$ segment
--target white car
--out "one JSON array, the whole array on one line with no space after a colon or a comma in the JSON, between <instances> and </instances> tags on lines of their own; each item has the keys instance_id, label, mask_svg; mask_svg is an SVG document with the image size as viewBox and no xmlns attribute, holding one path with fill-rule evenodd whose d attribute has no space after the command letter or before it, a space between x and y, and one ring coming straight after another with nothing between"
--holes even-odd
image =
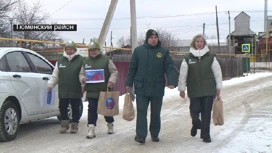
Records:
<instances>
[{"instance_id":1,"label":"white car","mask_svg":"<svg viewBox=\"0 0 272 153\"><path fill-rule=\"evenodd\" d=\"M50 62L39 54L33 51L26 49L20 48L0 47L0 141L10 141L15 139L17 134L18 129L20 124L31 122L42 119L59 115L58 102L59 102L57 90L57 86L52 90L52 94L53 95L49 96L47 88L47 82L51 76L53 71L54 67ZM71 111L69 111L69 116L71 116ZM82 104L81 106L81 115L82 113Z\"/></svg>"}]
</instances>

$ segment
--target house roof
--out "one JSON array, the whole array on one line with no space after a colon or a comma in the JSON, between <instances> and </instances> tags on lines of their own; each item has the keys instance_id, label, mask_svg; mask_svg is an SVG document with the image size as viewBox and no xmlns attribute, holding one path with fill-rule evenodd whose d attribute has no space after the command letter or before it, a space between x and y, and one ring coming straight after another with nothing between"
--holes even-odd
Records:
<instances>
[{"instance_id":1,"label":"house roof","mask_svg":"<svg viewBox=\"0 0 272 153\"><path fill-rule=\"evenodd\" d=\"M230 35L235 36L245 36L252 35L256 35L256 33L249 29L248 30L246 33L242 31L236 31L236 30L231 33Z\"/></svg>"},{"instance_id":2,"label":"house roof","mask_svg":"<svg viewBox=\"0 0 272 153\"><path fill-rule=\"evenodd\" d=\"M241 12L233 19L236 20L236 18L242 15L246 15L249 19L251 17L243 11Z\"/></svg>"},{"instance_id":3,"label":"house roof","mask_svg":"<svg viewBox=\"0 0 272 153\"><path fill-rule=\"evenodd\" d=\"M249 29L251 28L249 27L250 25L245 26L247 27L242 27L244 26L243 24L241 25L238 24L238 25L235 24L235 29L230 35L235 36L249 36L253 35L252 36L256 35L256 33ZM241 20L245 20L245 18L248 19L251 17L243 11L241 12L234 18L235 22L237 22L236 19L237 21L237 17L242 17L238 19ZM238 29L236 26L240 26L239 27Z\"/></svg>"}]
</instances>

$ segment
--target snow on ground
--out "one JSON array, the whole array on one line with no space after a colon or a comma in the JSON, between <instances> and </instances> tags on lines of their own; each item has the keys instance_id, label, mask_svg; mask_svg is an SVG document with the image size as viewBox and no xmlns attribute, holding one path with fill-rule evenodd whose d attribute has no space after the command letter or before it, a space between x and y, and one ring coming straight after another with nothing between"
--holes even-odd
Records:
<instances>
[{"instance_id":1,"label":"snow on ground","mask_svg":"<svg viewBox=\"0 0 272 153\"><path fill-rule=\"evenodd\" d=\"M225 146L215 152L225 153L244 152L242 153L253 152L272 152L272 124L271 117L272 108L268 108L262 111L265 112L259 112L260 115L266 114L268 115L261 118L257 117L249 120L245 128L244 126L245 131L240 132L238 136L237 136L232 140ZM272 76L272 72L263 72L259 73L249 73L245 74L245 76L223 81L223 89L228 86L237 85L250 81L258 79L262 79L263 77ZM175 99L179 92L177 88L172 90L167 88L165 90L164 102L167 102L168 100ZM122 111L124 100L124 95L121 95L119 99L119 107ZM229 130L225 130L224 132L220 134L218 139L222 138L226 135L228 135ZM87 110L85 110L83 116L87 116ZM187 98L181 100L186 101L188 106L188 98ZM234 121L233 126L235 129L236 124ZM84 103L86 108L88 103ZM258 116L258 111L256 115ZM175 113L174 111L171 113ZM135 107L135 101L134 104Z\"/></svg>"},{"instance_id":2,"label":"snow on ground","mask_svg":"<svg viewBox=\"0 0 272 153\"><path fill-rule=\"evenodd\" d=\"M79 132L76 134L59 134L59 121L54 117L20 126L20 131L15 141L4 143L0 143L0 153L22 153L26 152L31 153L70 153L74 152L85 153L93 152L94 153L140 153L163 153L167 152L172 153L194 153L199 152L222 153L272 153L272 104L270 100L272 99L272 72L263 72L259 73L249 73L242 77L232 79L223 81L222 97L224 105L225 124L222 126L215 126L211 121L211 130L212 142L208 144L203 142L199 137L199 129L196 137L190 137L191 120L189 113L189 98L183 99L179 97L179 92L176 88L171 90L167 88L165 90L164 102L162 110L162 129L160 135L161 142L157 143L152 142L149 134L146 140L146 144L140 145L134 141L136 120L128 122L121 118L124 100L124 95L120 95L119 102L120 114L115 117L115 134L109 135L105 132L107 127L102 116L99 116L98 124L96 130L97 138L89 140L85 138L88 130L87 123L87 108L88 102L84 102L83 114L79 126Z\"/></svg>"},{"instance_id":3,"label":"snow on ground","mask_svg":"<svg viewBox=\"0 0 272 153\"><path fill-rule=\"evenodd\" d=\"M263 72L261 73L250 73L244 74L246 75L242 77L232 78L233 79L223 81L223 88L227 86L233 85L235 84L237 85L245 82L250 81L257 79L261 79L263 77L271 76L272 74L271 72ZM179 95L179 92L177 88L173 89L171 89L165 88L165 92L164 101L171 99L176 96ZM122 111L123 108L124 100L124 95L121 95L119 98L119 107ZM189 99L185 98L185 101ZM87 108L87 103L85 103L86 105Z\"/></svg>"}]
</instances>

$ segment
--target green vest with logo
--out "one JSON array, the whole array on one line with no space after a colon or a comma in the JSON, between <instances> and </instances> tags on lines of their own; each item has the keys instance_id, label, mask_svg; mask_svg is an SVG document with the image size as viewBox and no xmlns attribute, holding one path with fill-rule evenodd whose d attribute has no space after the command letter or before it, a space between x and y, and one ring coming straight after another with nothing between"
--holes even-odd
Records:
<instances>
[{"instance_id":1,"label":"green vest with logo","mask_svg":"<svg viewBox=\"0 0 272 153\"><path fill-rule=\"evenodd\" d=\"M70 61L65 57L60 58L58 61L59 77L58 86L59 92L58 90L59 98L80 98L82 97L81 84L79 80L79 75L82 65L83 57L79 55L77 55Z\"/></svg>"},{"instance_id":2,"label":"green vest with logo","mask_svg":"<svg viewBox=\"0 0 272 153\"><path fill-rule=\"evenodd\" d=\"M90 98L99 98L100 91L106 91L107 89L107 85L110 75L109 68L108 68L110 57L100 54L95 57L96 58L90 57L88 58L83 61L83 66L85 70L85 72L86 76L88 72L86 71L91 70L96 70L103 69L104 71L104 82L94 83L86 83L85 89L87 94L86 96ZM102 77L100 76L94 76L93 75L92 80L97 80L96 77Z\"/></svg>"},{"instance_id":3,"label":"green vest with logo","mask_svg":"<svg viewBox=\"0 0 272 153\"><path fill-rule=\"evenodd\" d=\"M187 85L187 89L188 97L198 97L211 96L215 96L216 94L216 85L215 78L213 72L211 68L215 55L209 52L200 58L194 56L190 53L185 55L184 57L188 65Z\"/></svg>"}]
</instances>

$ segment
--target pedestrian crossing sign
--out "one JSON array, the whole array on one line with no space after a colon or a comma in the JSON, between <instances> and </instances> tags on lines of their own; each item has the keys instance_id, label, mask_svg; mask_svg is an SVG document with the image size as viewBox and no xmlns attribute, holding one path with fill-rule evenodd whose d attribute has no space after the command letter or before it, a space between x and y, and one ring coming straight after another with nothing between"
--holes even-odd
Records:
<instances>
[{"instance_id":1,"label":"pedestrian crossing sign","mask_svg":"<svg viewBox=\"0 0 272 153\"><path fill-rule=\"evenodd\" d=\"M250 44L242 44L242 52L250 52Z\"/></svg>"}]
</instances>

